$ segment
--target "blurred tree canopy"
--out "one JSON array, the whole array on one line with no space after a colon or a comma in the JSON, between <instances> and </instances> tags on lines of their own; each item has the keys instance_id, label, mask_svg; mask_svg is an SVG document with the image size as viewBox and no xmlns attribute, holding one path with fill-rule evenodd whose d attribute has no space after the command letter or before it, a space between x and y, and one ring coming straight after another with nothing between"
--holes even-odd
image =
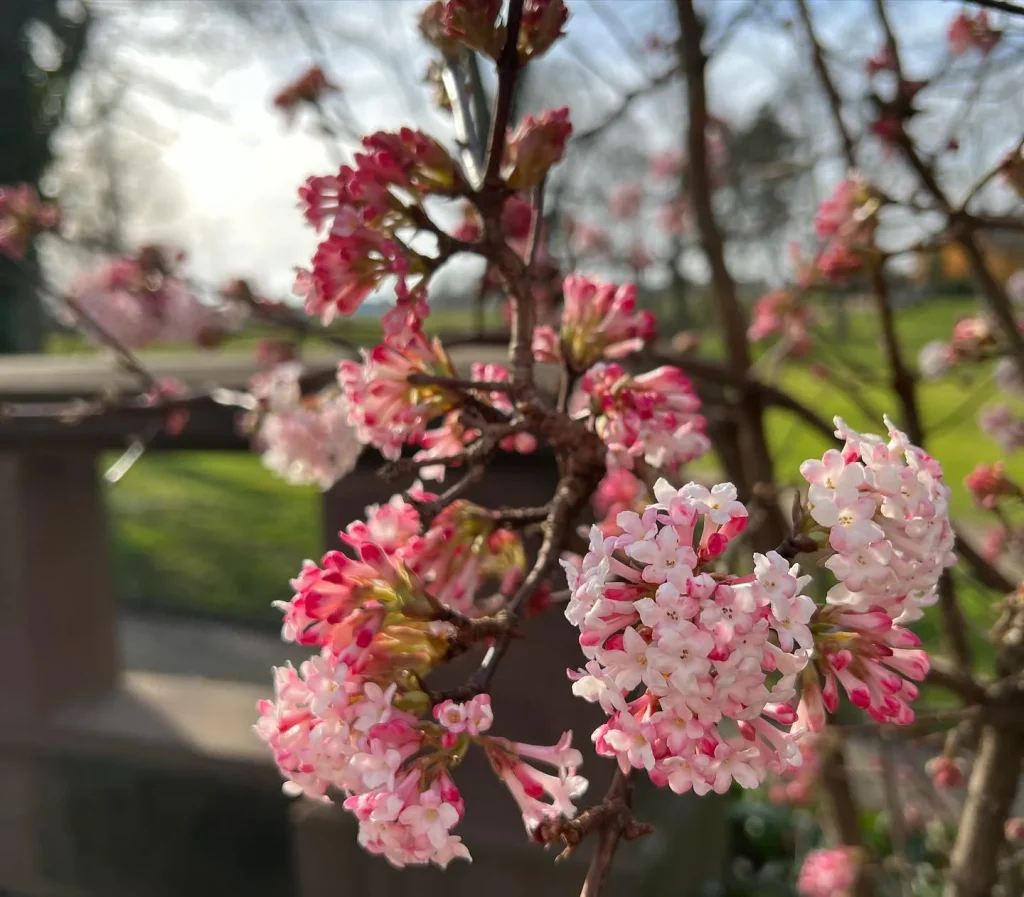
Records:
<instances>
[{"instance_id":1,"label":"blurred tree canopy","mask_svg":"<svg viewBox=\"0 0 1024 897\"><path fill-rule=\"evenodd\" d=\"M5 0L0 5L0 103L5 123L0 132L0 184L28 183L38 187L52 159L51 138L63 119L73 76L80 66L92 21L85 5L57 0ZM0 259L0 352L33 351L40 347L42 338L42 312L30 277L7 259ZM26 264L34 268L33 257Z\"/></svg>"}]
</instances>

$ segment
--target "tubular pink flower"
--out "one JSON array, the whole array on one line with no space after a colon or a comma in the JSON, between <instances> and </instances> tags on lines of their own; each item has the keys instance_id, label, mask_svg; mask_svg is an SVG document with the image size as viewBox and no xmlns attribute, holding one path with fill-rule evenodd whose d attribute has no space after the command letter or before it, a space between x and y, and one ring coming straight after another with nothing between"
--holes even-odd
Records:
<instances>
[{"instance_id":1,"label":"tubular pink flower","mask_svg":"<svg viewBox=\"0 0 1024 897\"><path fill-rule=\"evenodd\" d=\"M677 490L661 479L654 488L656 502L639 514L624 510L617 519L621 534L605 538L598 526L592 529L590 549L579 567L566 565L570 594L565 616L580 629L580 647L588 663L571 676L575 695L600 703L610 719L593 734L598 753L617 759L622 769L645 768L654 782L677 791L725 791L734 780L744 787L756 787L767 774L800 762L800 753L788 729L795 723L796 675L806 666L811 635L798 627L812 615L813 603L800 592L809 580L777 555L758 558L755 576L711 576L701 570L710 558L720 555L743 529L748 515L729 483L709 489L692 483ZM770 640L779 633L782 648Z\"/></svg>"},{"instance_id":2,"label":"tubular pink flower","mask_svg":"<svg viewBox=\"0 0 1024 897\"><path fill-rule=\"evenodd\" d=\"M388 459L397 459L404 444L417 439L424 433L429 422L455 407L460 401L459 396L440 387L410 385L407 378L415 373L454 376L454 369L438 339L429 341L420 331L409 335L402 345L396 346L393 339L385 336L385 342L371 350L363 350L363 364L346 360L339 364L338 379L349 405L352 423L361 442L376 446Z\"/></svg>"},{"instance_id":3,"label":"tubular pink flower","mask_svg":"<svg viewBox=\"0 0 1024 897\"><path fill-rule=\"evenodd\" d=\"M564 360L576 371L582 372L603 358L614 359L622 358L641 349L645 342L653 338L655 330L654 317L650 312L636 309L636 288L631 284L619 286L576 274L568 276L563 283L564 304L561 321L560 340L556 343L547 332L535 338L535 352L540 349L540 360Z\"/></svg>"},{"instance_id":4,"label":"tubular pink flower","mask_svg":"<svg viewBox=\"0 0 1024 897\"><path fill-rule=\"evenodd\" d=\"M518 190L536 186L546 175L549 169L562 158L568 138L572 131L568 108L547 109L540 116L526 115L513 133L511 130L507 137L504 161L503 175L509 187Z\"/></svg>"},{"instance_id":5,"label":"tubular pink flower","mask_svg":"<svg viewBox=\"0 0 1024 897\"><path fill-rule=\"evenodd\" d=\"M700 458L711 446L704 432L706 421L698 412L700 402L689 381L678 368L665 366L636 377L628 375L618 364L597 363L583 376L570 408L576 416L586 417L608 447L610 467L620 466L631 467L635 457L642 457L651 465L672 467Z\"/></svg>"}]
</instances>

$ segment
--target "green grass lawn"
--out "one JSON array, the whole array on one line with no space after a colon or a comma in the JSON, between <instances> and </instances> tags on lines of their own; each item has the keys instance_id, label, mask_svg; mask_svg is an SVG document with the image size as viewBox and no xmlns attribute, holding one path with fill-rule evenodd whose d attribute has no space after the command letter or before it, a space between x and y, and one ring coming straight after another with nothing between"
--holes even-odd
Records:
<instances>
[{"instance_id":1,"label":"green grass lawn","mask_svg":"<svg viewBox=\"0 0 1024 897\"><path fill-rule=\"evenodd\" d=\"M133 605L200 612L263 623L278 619L269 602L289 597L288 581L306 557L317 557L322 550L318 492L289 486L265 471L256 456L205 453L147 454L110 493L118 588L123 599ZM951 379L922 386L921 399L926 425L944 422L929 441L929 450L943 462L953 492L954 516L981 525L986 521L962 487L963 477L980 461L997 460L999 449L976 430L976 411L984 396L970 404L979 387ZM855 428L878 432L883 424L810 372L808 361L786 366L780 382L825 418L840 414ZM798 483L798 463L829 448L828 440L784 411L772 410L768 416L770 440L781 482ZM899 329L911 364L924 342L946 336L956 318L972 309L970 302L941 300L899 312ZM884 378L885 371L871 314L855 314L850 317L849 338L838 351L877 378ZM993 597L974 589L963 593L974 630L983 632ZM864 399L899 420L899 406L883 385L863 386ZM836 346L827 342L816 352L819 359L834 358ZM1019 458L1010 465L1012 475L1024 480L1024 460ZM930 621L923 624L923 635L935 635Z\"/></svg>"}]
</instances>

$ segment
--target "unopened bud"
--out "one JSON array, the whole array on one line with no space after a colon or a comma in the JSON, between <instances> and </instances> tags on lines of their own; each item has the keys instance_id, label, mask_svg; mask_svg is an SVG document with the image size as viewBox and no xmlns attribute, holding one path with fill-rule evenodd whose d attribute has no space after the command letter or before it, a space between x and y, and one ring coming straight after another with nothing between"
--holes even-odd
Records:
<instances>
[{"instance_id":1,"label":"unopened bud","mask_svg":"<svg viewBox=\"0 0 1024 897\"><path fill-rule=\"evenodd\" d=\"M518 39L519 60L524 63L531 59L544 53L565 33L564 27L570 14L563 0L526 0L523 10L521 28Z\"/></svg>"},{"instance_id":2,"label":"unopened bud","mask_svg":"<svg viewBox=\"0 0 1024 897\"><path fill-rule=\"evenodd\" d=\"M508 186L514 189L530 188L540 184L550 168L562 158L567 140L572 131L568 107L559 109L547 110L538 117L526 116L513 134L507 138L507 144L504 175Z\"/></svg>"},{"instance_id":3,"label":"unopened bud","mask_svg":"<svg viewBox=\"0 0 1024 897\"><path fill-rule=\"evenodd\" d=\"M497 22L502 6L502 0L444 0L442 12L442 31L444 38L456 40L470 48L497 59L505 42L505 27Z\"/></svg>"}]
</instances>

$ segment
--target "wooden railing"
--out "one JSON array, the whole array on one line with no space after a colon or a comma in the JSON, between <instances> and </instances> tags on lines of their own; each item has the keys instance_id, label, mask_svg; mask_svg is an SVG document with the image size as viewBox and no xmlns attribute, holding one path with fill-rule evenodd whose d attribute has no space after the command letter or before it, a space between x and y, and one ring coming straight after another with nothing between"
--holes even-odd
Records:
<instances>
[{"instance_id":1,"label":"wooden railing","mask_svg":"<svg viewBox=\"0 0 1024 897\"><path fill-rule=\"evenodd\" d=\"M255 701L270 691L270 674L265 686L121 669L117 649L117 612L100 455L123 447L159 419L155 411L134 410L91 416L72 424L49 419L0 419L0 655L6 662L8 681L0 693L0 889L23 895L86 894L87 889L63 889L48 877L39 849L43 833L61 825L52 801L43 801L45 762L80 756L96 756L181 769L274 790L280 783L266 751L251 732ZM432 894L564 895L579 887L584 856L556 866L541 849L528 845L512 801L480 758L472 757L458 773L467 798L467 814L460 831L474 853L475 864L448 870L443 879L428 870L397 871L358 850L353 821L333 807L300 800L290 807L295 897L340 897L349 893L427 897ZM593 756L587 737L599 720L594 707L571 697L564 669L581 664L572 629L555 613L526 624L528 640L513 648L493 684L498 730L525 741L551 743L567 728L575 729L594 796L604 793L612 765ZM668 848L680 877L661 875L661 887L644 885L644 893L689 894L709 876L717 879L724 856L722 806L716 800L688 801L671 796L663 806L641 787L640 815L662 819L670 843L654 837L627 853L608 894L638 894L642 871ZM0 359L0 401L47 402L96 394L122 376L107 358L29 357ZM542 452L534 456L502 455L469 497L490 506L544 504L557 479L552 457ZM247 451L230 409L203 398L191 402L189 425L176 437L163 433L150 441L149 451ZM335 546L337 530L405 484L386 484L372 473L380 461L367 452L354 472L323 496L325 544ZM243 359L155 356L146 360L159 376L175 376L197 389L215 386L243 387L254 367ZM462 681L478 658L469 655L438 678L441 685ZM497 350L465 347L456 357L486 361ZM337 359L320 355L308 363L328 371Z\"/></svg>"}]
</instances>

